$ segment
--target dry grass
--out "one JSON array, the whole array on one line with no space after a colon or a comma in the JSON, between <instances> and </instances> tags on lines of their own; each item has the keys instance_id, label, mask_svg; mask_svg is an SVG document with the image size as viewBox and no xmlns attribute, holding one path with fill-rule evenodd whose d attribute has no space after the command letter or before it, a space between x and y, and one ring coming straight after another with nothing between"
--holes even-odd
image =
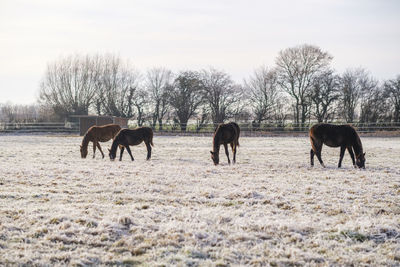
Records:
<instances>
[{"instance_id":1,"label":"dry grass","mask_svg":"<svg viewBox=\"0 0 400 267\"><path fill-rule=\"evenodd\" d=\"M309 140L304 137L241 138L237 165L227 166L225 157L221 156L222 166L214 167L210 158L211 139L207 137L155 137L152 161L145 161L146 154L144 144L132 149L136 162L131 162L127 153L122 162L112 162L97 155L97 159L81 159L79 155L80 137L1 136L0 141L1 150L0 159L0 264L79 265L101 264L122 265L264 265L279 266L380 265L395 266L400 264L400 171L399 164L400 138L363 138L367 161L367 170L352 169L349 154L344 157L344 168L336 169L339 150L323 147L323 157L327 168L309 167Z\"/></svg>"}]
</instances>

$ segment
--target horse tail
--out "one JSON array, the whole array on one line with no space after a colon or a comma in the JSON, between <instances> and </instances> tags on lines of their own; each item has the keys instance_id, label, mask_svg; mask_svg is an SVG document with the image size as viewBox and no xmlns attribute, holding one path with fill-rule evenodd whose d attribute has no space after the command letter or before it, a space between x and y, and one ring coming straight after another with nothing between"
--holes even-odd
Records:
<instances>
[{"instance_id":1,"label":"horse tail","mask_svg":"<svg viewBox=\"0 0 400 267\"><path fill-rule=\"evenodd\" d=\"M316 145L316 141L314 137L315 133L314 134L315 129L314 125L309 131L309 135L312 148L313 151L316 152L318 151Z\"/></svg>"},{"instance_id":2,"label":"horse tail","mask_svg":"<svg viewBox=\"0 0 400 267\"><path fill-rule=\"evenodd\" d=\"M311 134L310 133L310 138L312 150L315 152L317 151L315 145L315 141Z\"/></svg>"},{"instance_id":3,"label":"horse tail","mask_svg":"<svg viewBox=\"0 0 400 267\"><path fill-rule=\"evenodd\" d=\"M153 140L153 133L152 129L150 129L149 134L149 139L150 145L154 147Z\"/></svg>"},{"instance_id":4,"label":"horse tail","mask_svg":"<svg viewBox=\"0 0 400 267\"><path fill-rule=\"evenodd\" d=\"M234 123L234 125L236 132L236 146L240 146L239 141L240 132L240 128L238 124L236 123Z\"/></svg>"}]
</instances>

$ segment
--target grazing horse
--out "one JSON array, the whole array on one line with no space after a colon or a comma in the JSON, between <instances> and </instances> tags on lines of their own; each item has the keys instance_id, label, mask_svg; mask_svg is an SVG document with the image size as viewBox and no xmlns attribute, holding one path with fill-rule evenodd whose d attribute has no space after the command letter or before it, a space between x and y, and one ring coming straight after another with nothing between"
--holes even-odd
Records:
<instances>
[{"instance_id":1,"label":"grazing horse","mask_svg":"<svg viewBox=\"0 0 400 267\"><path fill-rule=\"evenodd\" d=\"M233 154L233 163L237 162L236 161L236 151L239 144L240 127L235 122L231 122L226 124L220 124L215 131L213 139L213 151L210 151L212 159L215 165L219 165L219 153L220 145L223 144L224 146L226 155L228 159L228 163L230 164L230 160L228 151L227 144L230 144Z\"/></svg>"},{"instance_id":2,"label":"grazing horse","mask_svg":"<svg viewBox=\"0 0 400 267\"><path fill-rule=\"evenodd\" d=\"M130 156L132 161L134 161L131 151L129 147L131 145L138 145L144 141L147 148L147 160L151 159L151 146L154 146L152 141L153 137L153 132L151 128L147 127L141 127L136 129L130 130L132 129L123 129L116 135L112 144L111 149L109 149L109 156L111 160L114 160L116 156L117 147L120 146L120 162L122 159L122 157L125 147L128 152Z\"/></svg>"},{"instance_id":3,"label":"grazing horse","mask_svg":"<svg viewBox=\"0 0 400 267\"><path fill-rule=\"evenodd\" d=\"M104 153L103 153L101 148L99 142L106 142L114 138L114 137L121 129L122 128L118 125L114 124L107 124L109 125L97 126L93 126L88 129L83 138L82 143L80 147L81 157L85 159L88 153L88 144L89 142L93 142L93 158L95 158L95 156L96 146L102 154L102 158L104 158Z\"/></svg>"},{"instance_id":4,"label":"grazing horse","mask_svg":"<svg viewBox=\"0 0 400 267\"><path fill-rule=\"evenodd\" d=\"M334 125L322 123L312 126L309 132L312 148L310 154L311 166L314 166L314 155L315 153L321 165L325 167L323 162L321 156L322 145L324 144L330 147L340 147L340 157L338 165L340 169L345 150L347 149L351 157L354 167L365 168L365 153L363 153L363 149L361 141L356 131L352 126L348 125ZM356 162L354 156L354 152L356 156Z\"/></svg>"}]
</instances>

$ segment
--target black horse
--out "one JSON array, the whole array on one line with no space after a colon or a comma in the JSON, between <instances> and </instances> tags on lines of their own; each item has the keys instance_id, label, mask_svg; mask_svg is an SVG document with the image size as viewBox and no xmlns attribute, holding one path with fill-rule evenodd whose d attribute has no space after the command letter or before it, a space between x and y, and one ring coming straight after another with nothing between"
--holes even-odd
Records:
<instances>
[{"instance_id":1,"label":"black horse","mask_svg":"<svg viewBox=\"0 0 400 267\"><path fill-rule=\"evenodd\" d=\"M131 151L129 147L131 145L138 145L144 141L146 145L147 149L147 160L151 159L151 146L154 146L152 141L153 137L153 132L151 128L147 127L141 127L136 129L130 130L132 129L123 129L115 136L112 145L110 150L109 148L109 156L111 160L115 160L117 148L119 146L121 147L120 156L120 162L122 159L122 157L125 147L128 152L130 156L132 161L134 160Z\"/></svg>"},{"instance_id":2,"label":"black horse","mask_svg":"<svg viewBox=\"0 0 400 267\"><path fill-rule=\"evenodd\" d=\"M228 142L231 146L233 154L233 163L237 162L236 161L236 151L239 144L240 127L235 122L231 122L226 124L220 124L215 131L213 139L213 151L210 151L212 159L215 165L219 165L219 153L220 145L223 144L224 146L226 155L228 159L228 163L230 164L230 160L227 146Z\"/></svg>"},{"instance_id":3,"label":"black horse","mask_svg":"<svg viewBox=\"0 0 400 267\"><path fill-rule=\"evenodd\" d=\"M321 165L325 167L323 162L321 156L322 145L324 144L330 147L340 147L340 157L338 165L340 169L345 150L347 149L352 159L353 165L354 167L365 168L365 153L363 153L363 149L361 141L356 131L352 126L348 125L335 125L320 123L312 126L309 132L312 148L310 154L311 166L314 166L314 155L315 153ZM354 157L355 152L356 161Z\"/></svg>"}]
</instances>

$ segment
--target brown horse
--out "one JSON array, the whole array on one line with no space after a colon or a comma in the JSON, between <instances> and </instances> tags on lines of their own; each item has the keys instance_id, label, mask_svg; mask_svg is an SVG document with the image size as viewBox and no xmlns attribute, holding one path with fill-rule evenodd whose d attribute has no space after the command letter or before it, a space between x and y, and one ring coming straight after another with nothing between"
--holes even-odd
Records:
<instances>
[{"instance_id":1,"label":"brown horse","mask_svg":"<svg viewBox=\"0 0 400 267\"><path fill-rule=\"evenodd\" d=\"M109 149L109 156L111 160L114 160L116 156L117 147L120 146L120 162L122 159L122 157L125 147L128 152L130 156L132 161L134 161L131 151L129 147L131 145L138 145L144 141L147 148L147 160L151 159L151 146L154 146L152 141L153 137L153 132L151 128L147 127L141 127L133 130L127 129L123 129L116 135L112 144L111 149Z\"/></svg>"},{"instance_id":2,"label":"brown horse","mask_svg":"<svg viewBox=\"0 0 400 267\"><path fill-rule=\"evenodd\" d=\"M228 159L228 164L230 164L229 152L228 151L227 144L230 144L233 154L233 163L237 162L236 161L236 151L239 144L240 127L235 122L231 122L226 124L220 124L215 131L213 139L213 151L210 151L212 159L215 165L219 165L219 153L220 145L223 144L224 146L226 155Z\"/></svg>"},{"instance_id":3,"label":"brown horse","mask_svg":"<svg viewBox=\"0 0 400 267\"><path fill-rule=\"evenodd\" d=\"M101 148L99 142L106 142L114 138L114 137L121 129L122 128L118 125L114 124L107 124L109 125L97 126L93 126L88 129L83 138L82 143L80 147L81 157L85 159L88 153L88 146L89 142L93 142L93 158L95 158L95 155L96 147L99 149L102 155L102 158L104 158L104 153L103 153Z\"/></svg>"},{"instance_id":4,"label":"brown horse","mask_svg":"<svg viewBox=\"0 0 400 267\"><path fill-rule=\"evenodd\" d=\"M345 150L347 149L351 157L354 167L365 168L365 153L363 153L363 149L361 141L356 131L352 126L348 125L334 125L321 123L316 125L312 126L309 132L312 148L310 154L311 166L314 166L314 155L315 153L321 165L325 167L323 162L321 156L322 145L324 144L330 147L340 147L340 157L338 165L340 169ZM356 156L356 162L354 156L354 152Z\"/></svg>"}]
</instances>

